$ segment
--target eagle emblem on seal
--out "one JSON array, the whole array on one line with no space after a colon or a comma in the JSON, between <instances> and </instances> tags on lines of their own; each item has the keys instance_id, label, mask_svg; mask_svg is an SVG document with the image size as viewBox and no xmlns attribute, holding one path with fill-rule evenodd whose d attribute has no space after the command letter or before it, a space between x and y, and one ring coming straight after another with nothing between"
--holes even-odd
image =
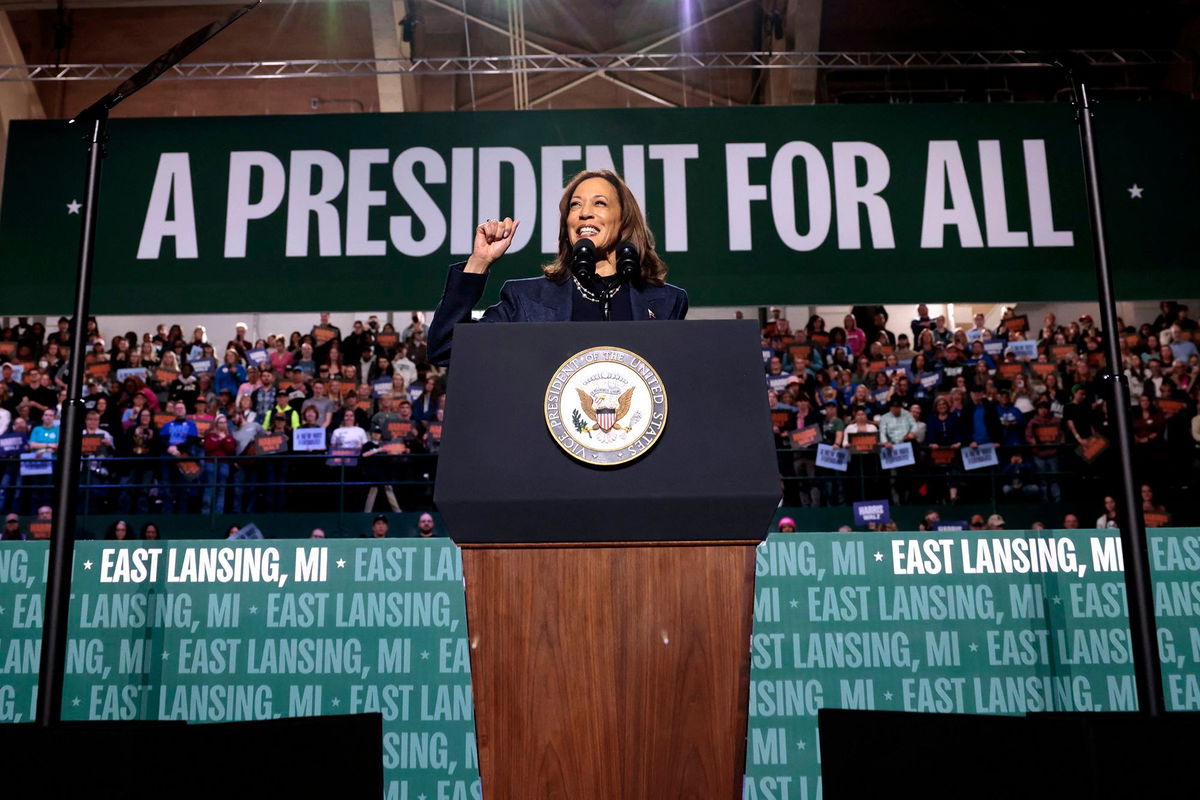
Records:
<instances>
[{"instance_id":1,"label":"eagle emblem on seal","mask_svg":"<svg viewBox=\"0 0 1200 800\"><path fill-rule=\"evenodd\" d=\"M582 432L597 430L606 434L613 430L633 430L618 423L628 414L632 404L635 387L631 387L615 398L615 408L612 395L604 392L597 393L594 397L578 387L576 387L583 413L595 423L586 427Z\"/></svg>"}]
</instances>

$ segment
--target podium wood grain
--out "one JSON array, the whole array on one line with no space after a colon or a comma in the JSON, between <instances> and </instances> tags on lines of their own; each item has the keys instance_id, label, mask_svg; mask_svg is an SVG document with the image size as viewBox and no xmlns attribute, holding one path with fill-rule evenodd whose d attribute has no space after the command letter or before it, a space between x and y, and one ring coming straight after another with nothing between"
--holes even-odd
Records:
<instances>
[{"instance_id":1,"label":"podium wood grain","mask_svg":"<svg viewBox=\"0 0 1200 800\"><path fill-rule=\"evenodd\" d=\"M744 766L755 548L753 543L677 543L546 546L463 545L463 555L479 755L485 800L735 800L740 797Z\"/></svg>"}]
</instances>

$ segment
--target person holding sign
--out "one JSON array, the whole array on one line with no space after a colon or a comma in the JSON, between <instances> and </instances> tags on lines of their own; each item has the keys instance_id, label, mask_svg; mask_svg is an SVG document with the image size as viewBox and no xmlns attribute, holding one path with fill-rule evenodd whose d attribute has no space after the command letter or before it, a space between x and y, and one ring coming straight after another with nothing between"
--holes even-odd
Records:
<instances>
[{"instance_id":1,"label":"person holding sign","mask_svg":"<svg viewBox=\"0 0 1200 800\"><path fill-rule=\"evenodd\" d=\"M87 412L85 416L85 426L81 442L81 449L84 460L84 468L81 475L82 506L84 513L93 512L107 512L110 490L107 485L111 480L107 462L114 453L115 445L112 435L100 427L101 413L94 409Z\"/></svg>"},{"instance_id":2,"label":"person holding sign","mask_svg":"<svg viewBox=\"0 0 1200 800\"><path fill-rule=\"evenodd\" d=\"M667 267L655 250L655 242L634 195L619 176L609 170L581 171L568 183L561 198L557 255L540 277L507 281L501 289L501 301L484 312L483 322L595 321L606 320L683 320L688 310L687 293L665 282ZM490 268L512 245L521 221L507 218L486 220L477 227L471 257L464 263L451 265L443 295L428 331L428 360L436 365L449 363L454 324L471 321L471 310L482 296Z\"/></svg>"},{"instance_id":3,"label":"person holding sign","mask_svg":"<svg viewBox=\"0 0 1200 800\"><path fill-rule=\"evenodd\" d=\"M199 446L199 434L195 423L187 417L187 409L183 402L176 402L173 407L175 418L162 426L159 435L164 441L164 455L162 484L164 488L163 509L165 513L172 513L178 505L185 505L191 492L183 488L185 479L189 478L187 464L195 465L195 456Z\"/></svg>"},{"instance_id":4,"label":"person holding sign","mask_svg":"<svg viewBox=\"0 0 1200 800\"><path fill-rule=\"evenodd\" d=\"M201 513L207 515L215 508L217 513L224 513L225 507L226 489L229 482L231 459L236 454L236 443L228 428L228 421L226 415L219 415L214 420L203 441L203 448L206 458L204 464L203 481L205 485Z\"/></svg>"},{"instance_id":5,"label":"person holding sign","mask_svg":"<svg viewBox=\"0 0 1200 800\"><path fill-rule=\"evenodd\" d=\"M1059 483L1051 477L1062 471L1058 455L1058 447L1063 441L1062 425L1060 420L1051 413L1051 403L1044 399L1037 403L1035 415L1026 425L1024 441L1033 446L1033 465L1037 473L1043 477L1039 478L1043 501L1048 500L1057 504L1061 501L1061 489Z\"/></svg>"}]
</instances>

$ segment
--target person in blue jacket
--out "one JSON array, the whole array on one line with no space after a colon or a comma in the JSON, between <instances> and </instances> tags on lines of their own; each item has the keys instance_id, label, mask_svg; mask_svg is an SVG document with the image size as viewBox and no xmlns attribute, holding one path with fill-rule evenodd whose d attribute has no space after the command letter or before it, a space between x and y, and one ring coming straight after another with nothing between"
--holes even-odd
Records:
<instances>
[{"instance_id":1,"label":"person in blue jacket","mask_svg":"<svg viewBox=\"0 0 1200 800\"><path fill-rule=\"evenodd\" d=\"M621 178L610 170L581 171L567 184L560 202L559 246L555 259L544 267L542 276L508 281L501 287L500 302L484 311L481 322L602 321L601 299L608 296L611 320L676 320L685 318L688 307L687 292L665 282L667 267L655 250L655 242L636 199ZM451 265L443 295L429 328L428 357L433 364L449 363L454 324L471 321L471 311L483 294L490 268L510 247L520 223L519 219L487 220L476 228L472 253L467 261ZM593 241L596 251L596 273L591 285L583 285L570 270L574 246L583 237ZM640 255L640 272L628 277L617 273L617 248L624 242L631 242Z\"/></svg>"}]
</instances>

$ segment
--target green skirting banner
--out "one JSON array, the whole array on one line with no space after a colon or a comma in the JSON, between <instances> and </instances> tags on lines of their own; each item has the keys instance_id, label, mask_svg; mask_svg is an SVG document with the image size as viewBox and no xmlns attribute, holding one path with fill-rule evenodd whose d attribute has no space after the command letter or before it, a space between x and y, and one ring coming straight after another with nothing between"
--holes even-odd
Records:
<instances>
[{"instance_id":1,"label":"green skirting banner","mask_svg":"<svg viewBox=\"0 0 1200 800\"><path fill-rule=\"evenodd\" d=\"M563 182L582 168L613 168L623 174L646 213L674 282L689 290L693 305L810 304L1008 300L1082 300L1095 298L1093 259L1076 126L1069 104L957 104L331 115L218 118L122 119L112 121L99 215L93 310L98 313L360 310L365 307L432 308L440 296L447 263L466 257L479 220L510 215L522 220L509 253L496 270L500 279L533 275L556 249ZM1124 300L1200 295L1200 232L1194 188L1200 180L1200 127L1196 103L1104 105L1096 111L1101 170L1118 296ZM61 121L16 121L11 124L0 228L5 280L0 314L64 313L72 306L86 154L78 133Z\"/></svg>"},{"instance_id":2,"label":"green skirting banner","mask_svg":"<svg viewBox=\"0 0 1200 800\"><path fill-rule=\"evenodd\" d=\"M743 800L807 800L822 796L817 712L821 707L921 712L1017 715L1045 711L1136 711L1137 705L1120 544L1113 530L998 532L994 534L773 534L758 550L746 773ZM1168 711L1200 711L1200 530L1164 528L1149 534L1159 644Z\"/></svg>"},{"instance_id":3,"label":"green skirting banner","mask_svg":"<svg viewBox=\"0 0 1200 800\"><path fill-rule=\"evenodd\" d=\"M267 543L133 542L81 542L76 545L63 717L70 720L183 720L200 723L370 712L382 712L386 800L414 800L418 798L481 799L460 553L450 540L384 542L279 540ZM35 714L47 545L32 542L0 544L0 722L28 722Z\"/></svg>"}]
</instances>

